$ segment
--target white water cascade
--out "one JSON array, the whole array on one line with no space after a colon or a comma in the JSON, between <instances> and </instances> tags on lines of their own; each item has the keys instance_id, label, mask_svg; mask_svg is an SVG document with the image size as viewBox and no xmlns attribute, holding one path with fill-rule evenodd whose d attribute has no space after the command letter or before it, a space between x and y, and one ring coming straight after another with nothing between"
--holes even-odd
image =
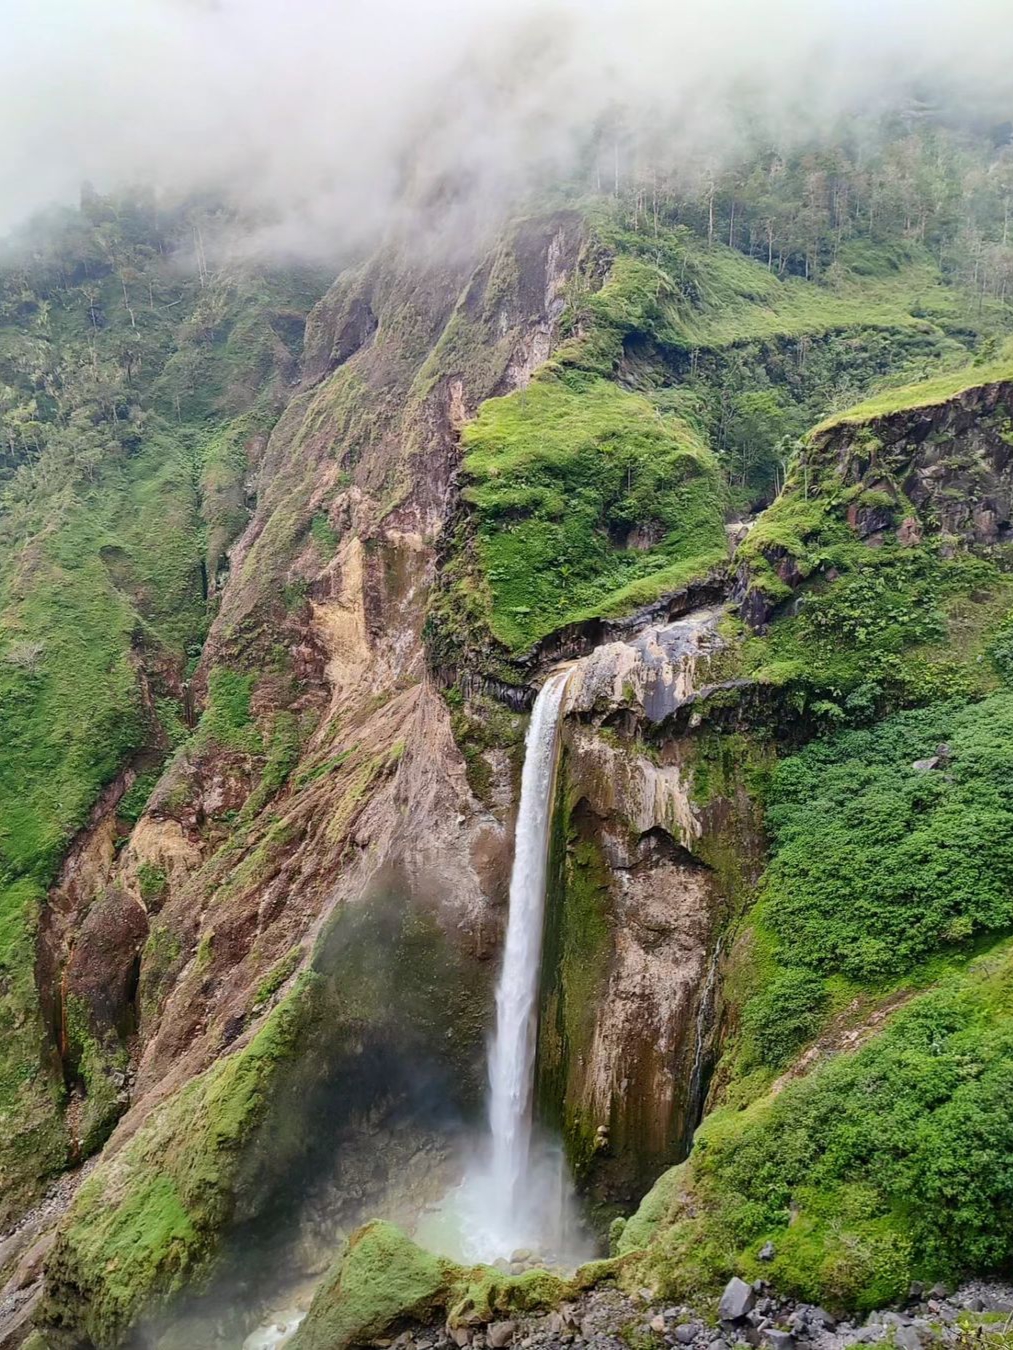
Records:
<instances>
[{"instance_id":1,"label":"white water cascade","mask_svg":"<svg viewBox=\"0 0 1013 1350\"><path fill-rule=\"evenodd\" d=\"M525 1176L530 1154L532 1123L532 1104L549 830L551 817L559 717L566 688L567 672L552 674L536 698L527 735L509 900L509 914L504 956L496 997L497 1023L489 1058L490 1092L491 1177L502 1199L506 1227L515 1227L523 1218Z\"/></svg>"},{"instance_id":2,"label":"white water cascade","mask_svg":"<svg viewBox=\"0 0 1013 1350\"><path fill-rule=\"evenodd\" d=\"M496 994L496 1031L489 1050L489 1135L483 1152L472 1161L460 1186L445 1199L438 1212L416 1234L425 1244L455 1257L477 1260L508 1258L520 1248L574 1263L591 1254L575 1229L571 1187L561 1146L535 1136L532 1111L547 865L559 727L569 670L551 674L536 698L528 728L517 822L504 956Z\"/></svg>"}]
</instances>

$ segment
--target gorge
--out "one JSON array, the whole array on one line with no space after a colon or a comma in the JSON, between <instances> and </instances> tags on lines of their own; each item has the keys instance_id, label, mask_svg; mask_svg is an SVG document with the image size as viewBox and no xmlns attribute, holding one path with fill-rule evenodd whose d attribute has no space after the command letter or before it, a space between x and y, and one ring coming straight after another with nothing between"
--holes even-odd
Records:
<instances>
[{"instance_id":1,"label":"gorge","mask_svg":"<svg viewBox=\"0 0 1013 1350\"><path fill-rule=\"evenodd\" d=\"M895 106L795 140L740 137L728 159L696 162L658 129L595 123L562 173L471 216L465 178L399 182L408 211L371 243L309 260L253 247L270 229L217 198L96 190L7 245L0 272L0 1350L312 1350L546 1347L826 1350L1001 1338L1013 1251L1013 688L1013 319L1009 125L906 93Z\"/></svg>"}]
</instances>

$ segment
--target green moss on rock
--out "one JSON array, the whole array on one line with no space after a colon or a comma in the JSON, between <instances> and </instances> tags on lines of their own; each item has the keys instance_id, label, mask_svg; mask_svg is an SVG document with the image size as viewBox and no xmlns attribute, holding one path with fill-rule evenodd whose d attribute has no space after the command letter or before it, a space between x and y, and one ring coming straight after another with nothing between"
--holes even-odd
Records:
<instances>
[{"instance_id":1,"label":"green moss on rock","mask_svg":"<svg viewBox=\"0 0 1013 1350\"><path fill-rule=\"evenodd\" d=\"M339 1350L380 1337L399 1322L444 1315L462 1275L459 1267L418 1247L392 1225L376 1221L356 1231L344 1245L335 1262L317 1290L308 1313L293 1342L292 1350Z\"/></svg>"},{"instance_id":2,"label":"green moss on rock","mask_svg":"<svg viewBox=\"0 0 1013 1350\"><path fill-rule=\"evenodd\" d=\"M46 1333L87 1339L102 1346L118 1346L139 1314L155 1310L184 1285L199 1279L212 1262L218 1237L236 1202L236 1180L244 1146L264 1116L276 1068L290 1053L312 1007L312 984L300 985L245 1049L223 1059L155 1109L138 1133L99 1167L81 1187L48 1262L45 1297L37 1320Z\"/></svg>"},{"instance_id":3,"label":"green moss on rock","mask_svg":"<svg viewBox=\"0 0 1013 1350\"><path fill-rule=\"evenodd\" d=\"M554 1306L577 1288L576 1282L563 1280L545 1270L530 1270L518 1276L508 1276L485 1266L466 1268L425 1251L389 1223L373 1221L351 1235L318 1288L306 1318L292 1342L292 1350L343 1350L387 1335L414 1321L448 1320L452 1326L485 1324L499 1317L533 1312Z\"/></svg>"},{"instance_id":4,"label":"green moss on rock","mask_svg":"<svg viewBox=\"0 0 1013 1350\"><path fill-rule=\"evenodd\" d=\"M613 956L611 874L598 840L574 814L573 789L567 778L568 757L564 755L560 769L551 833L538 1048L538 1095L543 1114L563 1135L570 1164L580 1182L587 1184L595 1161L595 1134L600 1121L590 1117L584 1105L584 1074Z\"/></svg>"}]
</instances>

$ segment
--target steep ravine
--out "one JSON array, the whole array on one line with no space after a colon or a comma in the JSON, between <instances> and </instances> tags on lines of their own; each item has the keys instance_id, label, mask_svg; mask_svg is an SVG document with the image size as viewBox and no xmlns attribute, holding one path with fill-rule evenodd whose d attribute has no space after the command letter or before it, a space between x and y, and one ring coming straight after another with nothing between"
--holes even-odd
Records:
<instances>
[{"instance_id":1,"label":"steep ravine","mask_svg":"<svg viewBox=\"0 0 1013 1350\"><path fill-rule=\"evenodd\" d=\"M456 595L436 577L461 514L459 431L490 398L519 390L557 346L566 284L580 260L586 226L575 212L523 222L484 257L423 267L392 250L343 277L309 317L301 381L257 459L254 515L221 568L217 613L188 689L195 717L125 843L116 846L110 824L127 781L116 783L70 851L51 899L57 1030L74 996L88 997L115 1033L88 1075L71 1059L82 1153L119 1121L52 1240L53 1210L44 1210L2 1250L22 1320L33 1311L50 1350L139 1343L182 1348L220 1322L225 1345L247 1331L273 1292L262 1270L315 1282L358 1221L380 1214L406 1223L444 1188L461 1134L481 1116L492 979L503 925L525 705L550 666L579 657L563 727L551 841L537 1073L539 1112L560 1131L597 1225L631 1209L664 1168L685 1158L707 1094L720 1103L736 1076L725 1053L740 1030L745 915L766 856L758 784L779 752L817 736L842 711L797 654L779 661L784 630L872 558L916 546L947 563L968 548L1002 560L1008 524L1008 390L962 396L954 407L817 433L793 481L738 554L742 614L772 638L751 637L723 606L730 582L711 549L698 572L621 618L577 619L503 660L503 645L463 646L469 666L448 665L439 630ZM469 1272L442 1273L419 1309L509 1311L515 1287L475 1293ZM1003 584L974 575L958 594L969 607L998 606ZM656 1195L650 1237L678 1223L683 1191ZM569 1296L567 1284L532 1271L530 1307ZM863 696L881 713L919 699L885 683ZM710 484L713 464L682 446L694 492ZM665 1257L655 1252L646 1264L663 1284ZM714 501L705 524L709 543L722 513ZM39 1248L51 1242L43 1291Z\"/></svg>"},{"instance_id":2,"label":"steep ravine","mask_svg":"<svg viewBox=\"0 0 1013 1350\"><path fill-rule=\"evenodd\" d=\"M308 322L303 381L263 450L253 520L232 551L215 621L192 685L202 721L173 759L125 847L115 857L98 843L106 827L100 817L77 852L96 861L81 874L80 912L104 890L124 894L149 929L140 962L130 1104L107 1146L97 1179L66 1222L50 1265L45 1317L53 1332L105 1343L209 1254L224 1220L247 1212L242 1198L285 1183L286 1157L302 1158L303 1128L317 1133L316 1089L261 1086L234 1102L236 1135L196 1145L209 1171L210 1193L190 1186L193 1158L159 1146L159 1168L186 1223L182 1241L159 1231L151 1193L152 1138L174 1130L180 1089L222 1058L247 1065L256 1034L285 1014L284 1050L276 1065L309 1063L320 1093L348 1074L349 1053L368 1063L400 1024L414 1027L406 1057L443 1080L444 1117L478 1108L491 968L505 897L512 767L506 757L496 771L499 806L482 804L471 793L445 701L428 679L421 636L436 535L453 499L457 425L488 395L513 388L547 352L562 304L560 290L581 243L581 218L566 214L522 224L484 259L421 269L390 253L338 283ZM276 1177L241 1171L240 1162L271 1101L306 1100L307 1120L290 1119ZM107 1288L92 1237L105 1226L104 1245L136 1204L151 1222L118 1291ZM353 910L393 914L393 940L376 940L376 979L353 995L347 979L357 960L345 934ZM293 988L316 943L315 977ZM460 962L464 967L448 1001L443 981ZM370 1110L368 1098L344 1103L354 1116ZM394 1006L380 992L388 981L402 996ZM382 1090L398 1098L393 1073Z\"/></svg>"}]
</instances>

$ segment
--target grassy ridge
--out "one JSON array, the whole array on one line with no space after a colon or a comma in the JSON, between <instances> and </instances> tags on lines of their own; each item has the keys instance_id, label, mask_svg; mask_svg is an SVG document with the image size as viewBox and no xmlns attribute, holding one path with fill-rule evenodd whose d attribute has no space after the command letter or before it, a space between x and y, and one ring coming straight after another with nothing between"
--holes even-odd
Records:
<instances>
[{"instance_id":1,"label":"grassy ridge","mask_svg":"<svg viewBox=\"0 0 1013 1350\"><path fill-rule=\"evenodd\" d=\"M759 263L720 243L704 244L684 228L662 229L657 235L621 229L605 218L600 227L604 240L617 256L603 288L583 301L588 312L616 327L641 328L646 316L658 342L677 349L716 348L770 338L797 338L852 328L916 329L949 328L966 323L970 307L966 296L945 283L931 254L915 245L897 244L877 246L867 242L845 245L832 274L818 285L794 276L780 277Z\"/></svg>"},{"instance_id":2,"label":"grassy ridge","mask_svg":"<svg viewBox=\"0 0 1013 1350\"><path fill-rule=\"evenodd\" d=\"M656 573L680 564L705 569L723 549L722 487L714 459L688 425L674 418L662 418L647 400L598 377L574 379L547 373L516 394L486 402L463 435L467 484L463 496L475 507L479 522L480 555L491 598L490 624L495 635L512 648L525 648L545 633L587 613L607 611L620 599L619 593L639 583L650 593ZM632 533L640 531L640 546L630 546Z\"/></svg>"},{"instance_id":3,"label":"grassy ridge","mask_svg":"<svg viewBox=\"0 0 1013 1350\"><path fill-rule=\"evenodd\" d=\"M895 388L889 388L855 406L824 420L811 432L814 436L843 424L859 424L896 413L924 407L936 406L949 401L965 391L995 383L1013 381L1013 343L1006 343L1001 353L993 359L960 367L930 379Z\"/></svg>"}]
</instances>

